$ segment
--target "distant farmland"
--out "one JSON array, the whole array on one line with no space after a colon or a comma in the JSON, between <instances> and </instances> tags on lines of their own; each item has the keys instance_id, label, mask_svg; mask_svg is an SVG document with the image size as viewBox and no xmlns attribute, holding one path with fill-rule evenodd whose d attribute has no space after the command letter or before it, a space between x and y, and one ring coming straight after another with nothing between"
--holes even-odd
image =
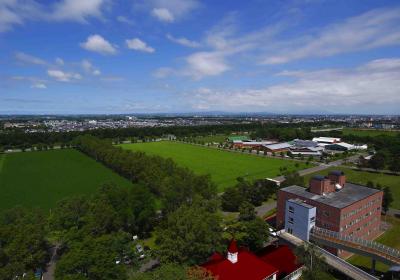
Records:
<instances>
[{"instance_id":1,"label":"distant farmland","mask_svg":"<svg viewBox=\"0 0 400 280\"><path fill-rule=\"evenodd\" d=\"M112 182L118 185L128 187L132 185L129 181L121 177L106 167L83 154L75 150L67 149L69 150L57 150L38 152L31 152L8 154L0 155L0 210L12 207L16 205L39 207L47 209L51 208L61 199L68 196L80 194L91 194L100 186L104 183Z\"/></svg>"},{"instance_id":2,"label":"distant farmland","mask_svg":"<svg viewBox=\"0 0 400 280\"><path fill-rule=\"evenodd\" d=\"M300 163L298 168L295 167L295 162L289 160L270 158L246 154L218 150L211 148L175 142L163 141L159 142L127 144L120 145L125 149L137 151L142 151L154 155L158 155L167 158L172 158L178 165L189 168L198 174L210 174L213 180L218 186L221 192L227 187L234 185L237 177L241 176L250 179L256 179L268 177L276 177L280 172L280 167L287 167L290 171L307 168L304 163Z\"/></svg>"}]
</instances>

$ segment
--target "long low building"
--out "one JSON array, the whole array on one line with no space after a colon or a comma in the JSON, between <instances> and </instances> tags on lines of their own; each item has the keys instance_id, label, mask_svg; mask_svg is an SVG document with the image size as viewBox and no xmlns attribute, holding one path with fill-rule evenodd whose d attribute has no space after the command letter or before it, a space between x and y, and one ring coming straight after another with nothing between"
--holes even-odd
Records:
<instances>
[{"instance_id":1,"label":"long low building","mask_svg":"<svg viewBox=\"0 0 400 280\"><path fill-rule=\"evenodd\" d=\"M289 150L293 145L289 143L285 142L286 143L279 143L267 145L263 145L262 148L262 149L264 152L265 153L272 153L285 152L289 151Z\"/></svg>"}]
</instances>

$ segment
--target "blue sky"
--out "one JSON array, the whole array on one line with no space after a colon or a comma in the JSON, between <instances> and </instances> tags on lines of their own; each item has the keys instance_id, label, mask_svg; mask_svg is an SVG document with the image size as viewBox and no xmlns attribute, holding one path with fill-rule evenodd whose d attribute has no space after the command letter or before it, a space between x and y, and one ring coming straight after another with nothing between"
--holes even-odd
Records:
<instances>
[{"instance_id":1,"label":"blue sky","mask_svg":"<svg viewBox=\"0 0 400 280\"><path fill-rule=\"evenodd\" d=\"M133 0L129 1L95 0L64 0L50 1L28 0L0 0L0 113L62 114L67 113L142 113L215 111L238 112L303 113L343 113L400 114L400 1L353 0L298 0L284 1L262 0L237 1L227 0Z\"/></svg>"}]
</instances>

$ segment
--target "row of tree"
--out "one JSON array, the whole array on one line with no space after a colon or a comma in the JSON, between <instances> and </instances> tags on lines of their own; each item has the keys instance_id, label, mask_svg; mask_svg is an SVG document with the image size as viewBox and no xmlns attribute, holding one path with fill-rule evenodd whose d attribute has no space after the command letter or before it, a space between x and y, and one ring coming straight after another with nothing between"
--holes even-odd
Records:
<instances>
[{"instance_id":1,"label":"row of tree","mask_svg":"<svg viewBox=\"0 0 400 280\"><path fill-rule=\"evenodd\" d=\"M174 211L184 202L191 201L197 196L208 200L216 197L216 186L211 180L209 176L201 175L197 175L188 169L177 166L171 159L167 159L157 156L151 156L141 152L136 152L125 150L119 147L113 146L108 140L102 140L92 136L86 135L75 138L74 145L81 151L107 166L129 180L134 183L138 183L146 187L161 200L163 209L166 213Z\"/></svg>"}]
</instances>

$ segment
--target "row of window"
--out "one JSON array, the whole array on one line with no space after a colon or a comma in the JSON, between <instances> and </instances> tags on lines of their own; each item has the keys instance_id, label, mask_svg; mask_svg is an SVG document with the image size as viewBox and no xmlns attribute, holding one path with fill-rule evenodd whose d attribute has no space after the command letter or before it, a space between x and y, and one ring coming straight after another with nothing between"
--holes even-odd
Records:
<instances>
[{"instance_id":1,"label":"row of window","mask_svg":"<svg viewBox=\"0 0 400 280\"><path fill-rule=\"evenodd\" d=\"M360 207L350 212L342 214L341 218L344 219L345 219L354 215L365 209L370 207L376 203L381 203L381 201L380 197L376 199L374 199L372 200L365 204L364 204Z\"/></svg>"},{"instance_id":2,"label":"row of window","mask_svg":"<svg viewBox=\"0 0 400 280\"><path fill-rule=\"evenodd\" d=\"M378 220L378 217L374 217L374 218L367 222L361 227L361 226L356 229L356 231L360 231L362 227L364 228L369 226L374 223ZM366 216L364 216L364 217L360 219L360 218L353 221L346 225L345 224L345 229L347 229L353 225L357 223L366 218ZM341 226L340 231L343 231L343 227L342 228ZM352 233L349 235L352 235L353 231Z\"/></svg>"}]
</instances>

